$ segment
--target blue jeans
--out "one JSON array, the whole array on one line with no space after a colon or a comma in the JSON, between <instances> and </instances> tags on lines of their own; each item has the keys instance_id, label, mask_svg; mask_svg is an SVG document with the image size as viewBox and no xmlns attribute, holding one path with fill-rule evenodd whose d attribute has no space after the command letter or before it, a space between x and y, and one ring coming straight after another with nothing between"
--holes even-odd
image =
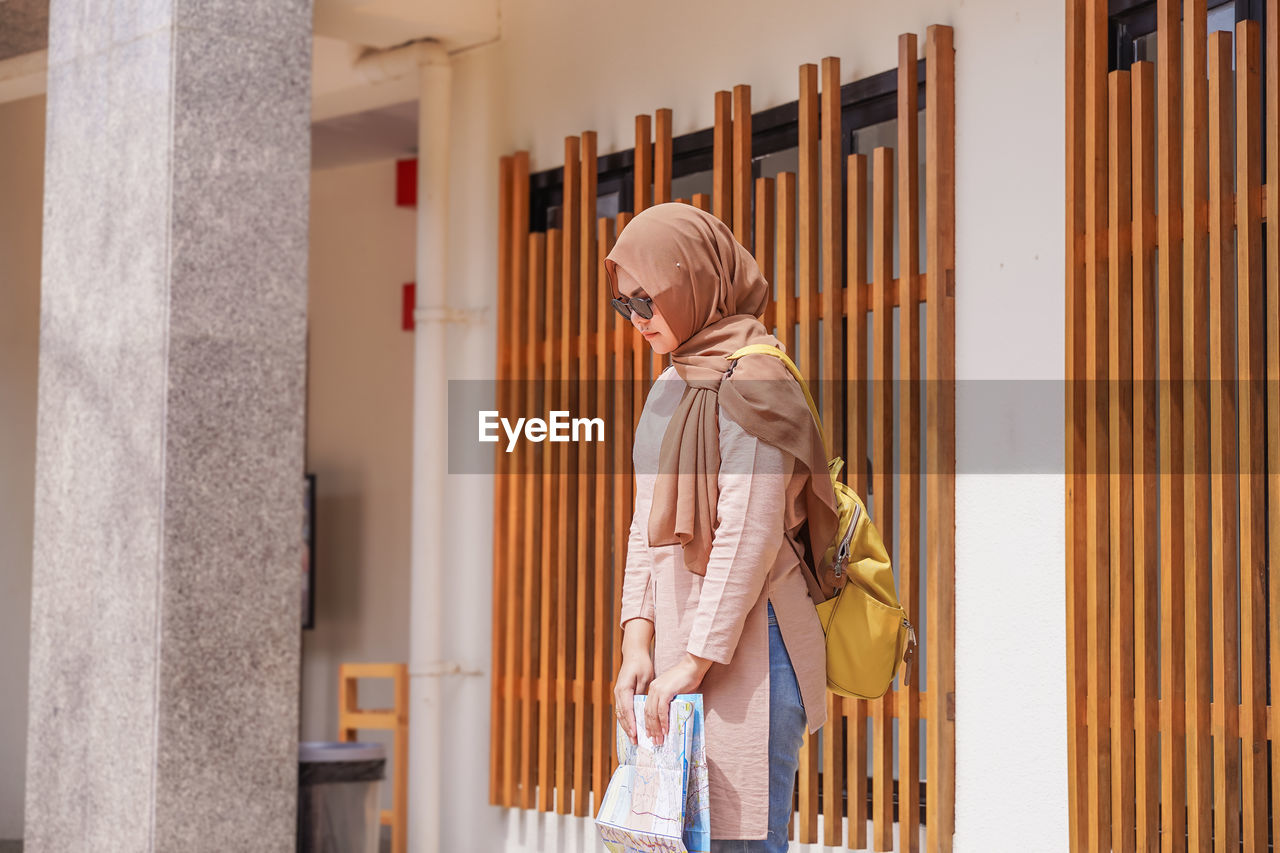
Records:
<instances>
[{"instance_id":1,"label":"blue jeans","mask_svg":"<svg viewBox=\"0 0 1280 853\"><path fill-rule=\"evenodd\" d=\"M710 853L785 853L788 849L788 827L792 811L794 787L799 761L799 754L807 727L807 719L797 679L779 630L771 603L768 604L770 664L769 796L768 838L758 840L711 840Z\"/></svg>"}]
</instances>

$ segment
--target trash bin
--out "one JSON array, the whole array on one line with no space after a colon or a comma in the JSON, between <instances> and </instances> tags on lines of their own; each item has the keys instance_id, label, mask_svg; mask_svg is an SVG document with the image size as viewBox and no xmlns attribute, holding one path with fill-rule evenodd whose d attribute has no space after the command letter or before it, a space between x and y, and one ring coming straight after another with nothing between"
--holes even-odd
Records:
<instances>
[{"instance_id":1,"label":"trash bin","mask_svg":"<svg viewBox=\"0 0 1280 853\"><path fill-rule=\"evenodd\" d=\"M380 829L380 781L385 778L385 747L376 743L302 742L299 746L298 849L302 853L378 853Z\"/></svg>"}]
</instances>

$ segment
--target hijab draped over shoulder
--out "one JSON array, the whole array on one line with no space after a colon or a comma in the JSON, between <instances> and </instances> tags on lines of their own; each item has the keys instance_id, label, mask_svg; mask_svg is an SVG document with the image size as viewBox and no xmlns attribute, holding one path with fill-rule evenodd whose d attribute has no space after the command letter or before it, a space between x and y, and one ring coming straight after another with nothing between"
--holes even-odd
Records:
<instances>
[{"instance_id":1,"label":"hijab draped over shoulder","mask_svg":"<svg viewBox=\"0 0 1280 853\"><path fill-rule=\"evenodd\" d=\"M726 380L730 354L749 343L785 348L760 322L772 291L750 252L736 240L724 221L691 205L678 202L654 205L635 216L625 227L604 262L614 297L619 297L616 267L621 267L641 283L681 344L671 353L675 368L687 386L663 437L648 529L650 547L681 543L687 569L703 575L715 530L720 462L718 407L749 433L791 454L807 477L804 492L805 517L794 517L799 510L788 505L785 523L788 531L807 521L806 560L811 577L837 529L836 500L821 435L814 422L801 387L780 360L766 354L743 357Z\"/></svg>"}]
</instances>

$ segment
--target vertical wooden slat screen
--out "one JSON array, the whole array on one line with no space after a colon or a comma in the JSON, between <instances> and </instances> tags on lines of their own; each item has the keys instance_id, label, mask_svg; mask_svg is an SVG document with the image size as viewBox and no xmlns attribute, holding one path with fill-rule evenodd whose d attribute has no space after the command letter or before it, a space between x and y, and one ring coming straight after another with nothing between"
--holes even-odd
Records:
<instances>
[{"instance_id":1,"label":"vertical wooden slat screen","mask_svg":"<svg viewBox=\"0 0 1280 853\"><path fill-rule=\"evenodd\" d=\"M753 174L750 86L715 93L712 193L692 193L689 202L725 220L777 288L763 318L814 385L831 448L846 459L845 478L868 502L895 555L900 592L928 650L914 680L873 702L827 699L828 725L804 740L792 837L852 849L877 850L901 849L927 851L950 851L954 824L954 58L950 28L930 27L925 45L924 157L919 157L918 38L909 34L899 38L897 147L844 156L839 59L799 66L799 168L770 178ZM542 411L558 408L606 419L609 445L547 443L522 455L498 453L495 495L495 567L491 795L494 804L583 816L595 813L614 767L612 681L620 662L618 614L630 519L634 508L631 443L648 390L666 362L609 309L603 259L634 214L596 218L596 134L588 131L565 139L564 191L558 226L530 234L528 153L500 159L500 379L522 380L499 388L498 405ZM635 118L635 208L671 200L672 115L667 109ZM923 208L918 177L919 159L926 161ZM893 408L895 382L905 390L899 412ZM921 452L931 461L926 489ZM928 333L920 332L922 302Z\"/></svg>"},{"instance_id":2,"label":"vertical wooden slat screen","mask_svg":"<svg viewBox=\"0 0 1280 853\"><path fill-rule=\"evenodd\" d=\"M1069 0L1067 75L1067 586L1069 765L1072 850L1264 851L1279 825L1270 767L1278 757L1268 686L1280 655L1280 599L1269 573L1280 557L1280 441L1280 364L1280 192L1280 133L1280 1L1266 3L1266 34L1258 21L1241 20L1232 31L1208 32L1206 0L1158 0L1154 60L1108 73L1106 2ZM1101 79L1110 81L1106 103L1096 94Z\"/></svg>"}]
</instances>

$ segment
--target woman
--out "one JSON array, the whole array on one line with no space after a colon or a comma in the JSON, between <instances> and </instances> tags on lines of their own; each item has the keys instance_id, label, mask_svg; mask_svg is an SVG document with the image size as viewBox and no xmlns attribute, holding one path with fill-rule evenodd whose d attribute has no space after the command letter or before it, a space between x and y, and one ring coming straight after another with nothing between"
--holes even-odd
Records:
<instances>
[{"instance_id":1,"label":"woman","mask_svg":"<svg viewBox=\"0 0 1280 853\"><path fill-rule=\"evenodd\" d=\"M666 203L643 210L625 228L604 262L617 308L658 353L671 353L673 363L653 384L637 428L633 456L637 481L636 508L630 531L622 597L623 654L614 692L618 718L634 742L639 723L660 744L673 695L701 691L705 709L712 853L786 850L795 775L804 731L816 732L826 720L825 643L814 602L819 594L811 576L814 554L821 555L836 529L835 499L822 443L800 387L780 361L766 354L748 355L732 365L725 357L746 344L783 345L759 322L771 292L754 259L718 218L684 203ZM644 720L634 720L632 695L646 693Z\"/></svg>"}]
</instances>

